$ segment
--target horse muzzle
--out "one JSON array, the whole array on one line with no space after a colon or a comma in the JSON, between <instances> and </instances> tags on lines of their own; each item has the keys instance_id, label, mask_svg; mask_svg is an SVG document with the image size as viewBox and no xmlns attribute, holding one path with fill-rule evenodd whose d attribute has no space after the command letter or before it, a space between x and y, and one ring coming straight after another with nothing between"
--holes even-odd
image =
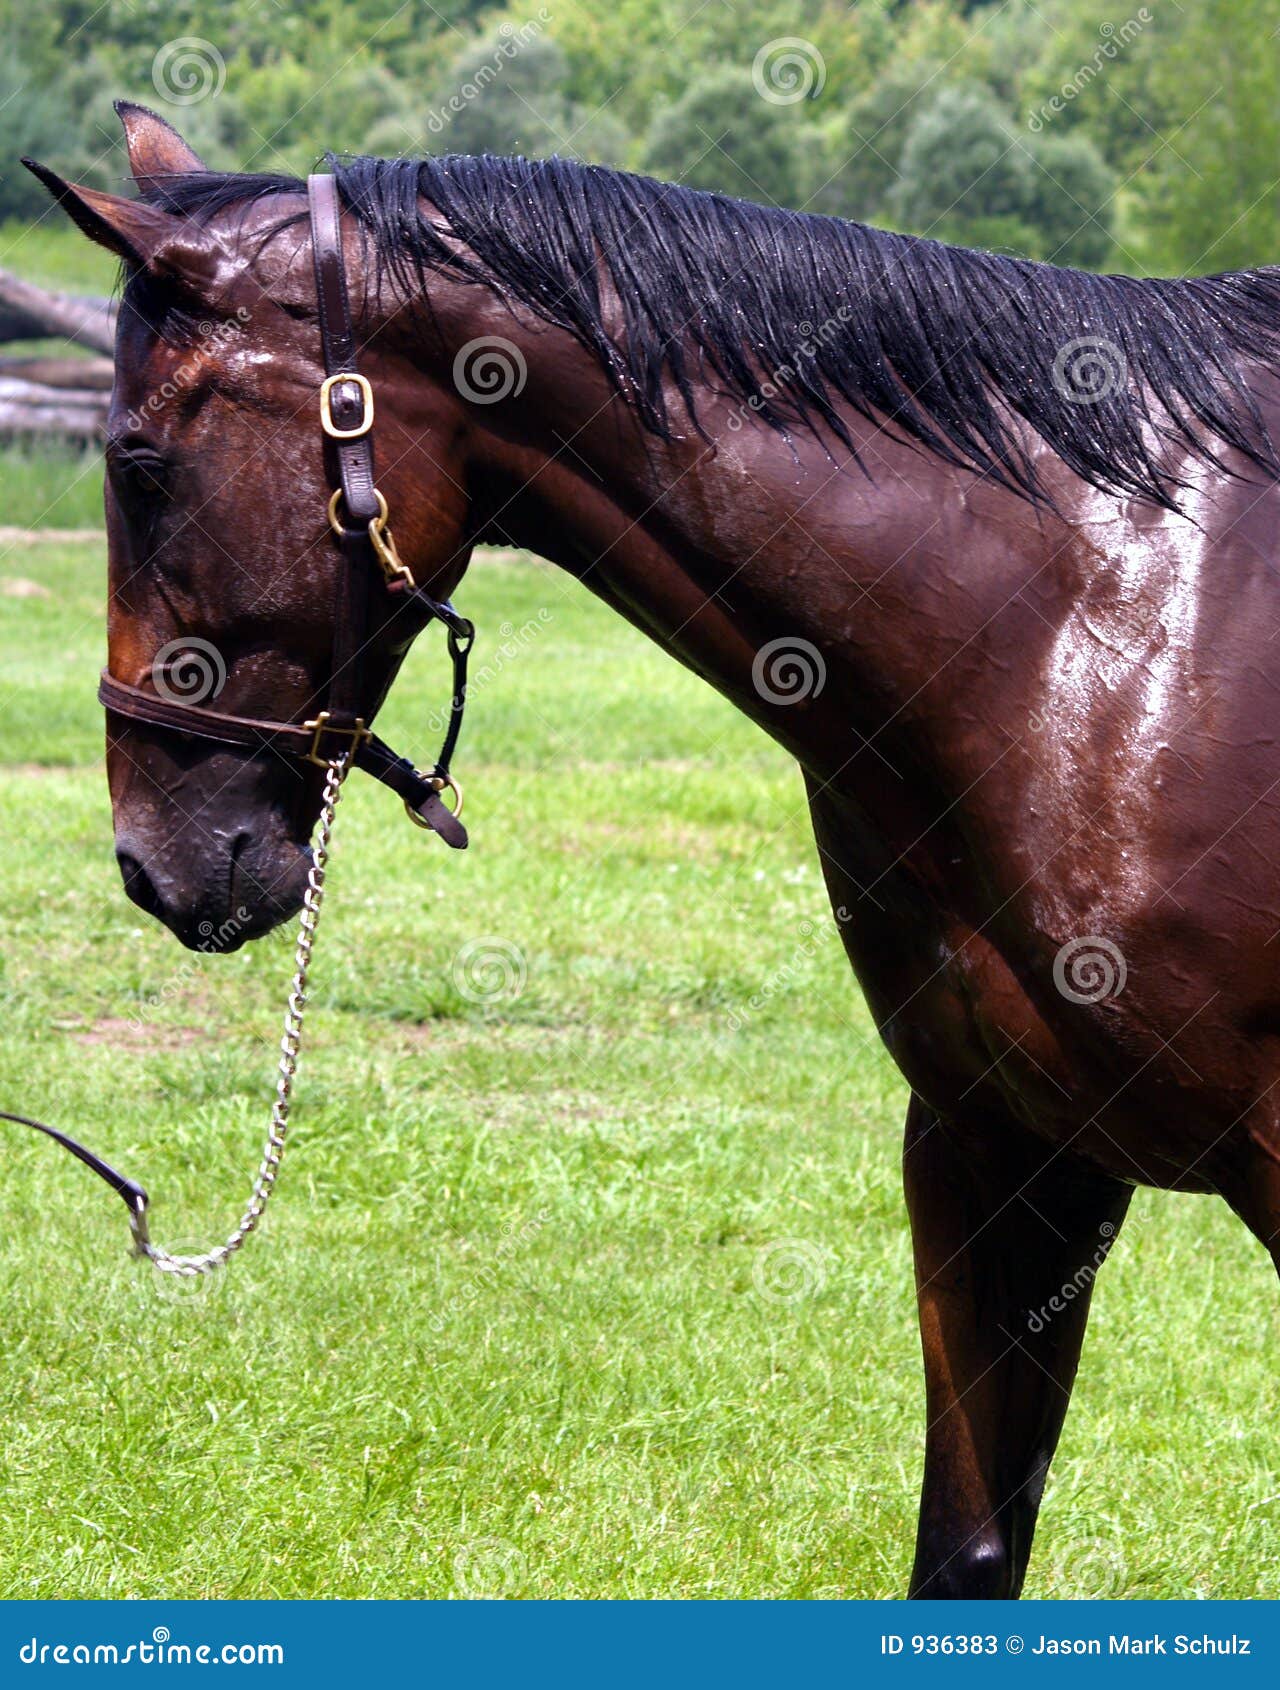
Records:
<instances>
[{"instance_id":1,"label":"horse muzzle","mask_svg":"<svg viewBox=\"0 0 1280 1690\"><path fill-rule=\"evenodd\" d=\"M177 838L162 851L151 850L127 829L117 833L116 854L127 895L137 907L163 923L189 950L228 954L293 917L301 908L312 860L309 848L289 841L259 842L247 829L234 832L224 841L194 849Z\"/></svg>"}]
</instances>

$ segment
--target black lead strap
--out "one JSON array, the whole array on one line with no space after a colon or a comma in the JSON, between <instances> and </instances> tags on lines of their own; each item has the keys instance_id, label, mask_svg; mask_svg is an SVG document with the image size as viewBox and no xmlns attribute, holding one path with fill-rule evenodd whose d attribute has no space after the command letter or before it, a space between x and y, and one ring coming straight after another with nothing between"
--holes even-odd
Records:
<instances>
[{"instance_id":1,"label":"black lead strap","mask_svg":"<svg viewBox=\"0 0 1280 1690\"><path fill-rule=\"evenodd\" d=\"M13 1113L0 1111L0 1120L22 1125L45 1135L69 1151L96 1174L119 1195L133 1217L145 1213L149 1203L148 1193L139 1183L126 1177L97 1155L66 1134L38 1120Z\"/></svg>"},{"instance_id":2,"label":"black lead strap","mask_svg":"<svg viewBox=\"0 0 1280 1690\"><path fill-rule=\"evenodd\" d=\"M448 781L453 757L462 725L466 699L468 662L470 652L475 636L474 627L468 620L453 614L457 620L448 622L448 648L452 663L452 692L447 732L433 774L439 779Z\"/></svg>"}]
</instances>

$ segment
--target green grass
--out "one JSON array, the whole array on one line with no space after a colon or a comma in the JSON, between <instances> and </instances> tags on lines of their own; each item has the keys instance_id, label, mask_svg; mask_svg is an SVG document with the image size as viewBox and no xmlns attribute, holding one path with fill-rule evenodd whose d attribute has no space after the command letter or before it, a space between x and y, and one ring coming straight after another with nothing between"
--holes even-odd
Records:
<instances>
[{"instance_id":1,"label":"green grass","mask_svg":"<svg viewBox=\"0 0 1280 1690\"><path fill-rule=\"evenodd\" d=\"M100 450L93 447L82 449L69 443L26 440L7 444L0 453L0 526L26 528L101 529L103 521L103 470Z\"/></svg>"},{"instance_id":2,"label":"green grass","mask_svg":"<svg viewBox=\"0 0 1280 1690\"><path fill-rule=\"evenodd\" d=\"M10 220L0 223L0 266L39 286L76 293L108 295L112 292L119 266L116 257L86 239L50 199L48 210L36 224Z\"/></svg>"},{"instance_id":3,"label":"green grass","mask_svg":"<svg viewBox=\"0 0 1280 1690\"><path fill-rule=\"evenodd\" d=\"M456 855L411 828L386 792L356 779L343 800L290 1155L268 1224L228 1273L184 1295L128 1259L121 1206L71 1160L15 1128L2 1128L0 1596L871 1596L900 1594L909 1568L921 1455L922 1385L897 1161L904 1089L877 1044L830 929L794 769L760 735L554 570L512 558L478 561L460 596L483 630L463 756L473 848ZM0 1104L60 1121L151 1187L159 1239L188 1247L220 1238L239 1212L263 1134L291 940L282 936L227 959L192 958L126 902L113 862L94 683L102 652L103 559L99 545L32 548L0 557L0 578L42 583L52 596L1 597ZM1029 1579L1029 1595L1278 1595L1274 1286L1259 1252L1218 1204L1144 1193L1106 1272ZM425 753L447 681L439 640L424 637L385 712L388 737ZM484 1007L458 990L454 958L486 935L517 949L527 975L520 995ZM785 1242L801 1269L794 1301L770 1296L771 1248ZM790 965L793 980L734 1031L746 1001ZM538 628L496 663L503 622Z\"/></svg>"}]
</instances>

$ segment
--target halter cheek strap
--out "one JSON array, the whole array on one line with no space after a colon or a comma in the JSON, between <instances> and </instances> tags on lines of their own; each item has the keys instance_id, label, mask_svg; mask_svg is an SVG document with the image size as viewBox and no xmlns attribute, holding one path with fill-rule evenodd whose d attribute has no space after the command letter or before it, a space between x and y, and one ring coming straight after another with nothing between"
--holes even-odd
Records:
<instances>
[{"instance_id":1,"label":"halter cheek strap","mask_svg":"<svg viewBox=\"0 0 1280 1690\"><path fill-rule=\"evenodd\" d=\"M386 501L376 484L372 433L375 409L373 388L357 367L357 349L348 294L336 182L331 175L311 175L307 183L324 376L319 406L327 460L336 483L327 510L328 523L343 557L333 614L333 647L326 707L303 723L245 717L190 703L120 681L104 670L98 698L112 715L219 744L302 759L325 767L349 753L354 764L399 794L417 824L435 831L453 848L465 847L468 836L459 819L463 795L449 772L465 706L467 662L475 630L447 601L437 601L419 587L396 549ZM364 699L364 655L374 592L383 593L423 620L438 620L446 626L453 676L448 726L440 754L430 773L422 773L370 732ZM451 812L440 796L446 788L455 792L456 806Z\"/></svg>"}]
</instances>

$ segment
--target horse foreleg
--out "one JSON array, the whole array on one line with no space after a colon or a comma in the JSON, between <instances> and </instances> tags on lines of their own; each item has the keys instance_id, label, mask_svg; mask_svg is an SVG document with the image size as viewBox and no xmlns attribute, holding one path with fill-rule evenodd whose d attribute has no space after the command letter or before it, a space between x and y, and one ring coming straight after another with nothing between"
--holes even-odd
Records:
<instances>
[{"instance_id":1,"label":"horse foreleg","mask_svg":"<svg viewBox=\"0 0 1280 1690\"><path fill-rule=\"evenodd\" d=\"M926 1371L928 1427L917 1548L910 1594L917 1597L1014 1597L1021 1590L1045 1478L1062 1426L1079 1357L1093 1280L1122 1222L1131 1189L1052 1151L1013 1127L962 1135L914 1098L908 1111L904 1169L916 1264L919 1308Z\"/></svg>"}]
</instances>

